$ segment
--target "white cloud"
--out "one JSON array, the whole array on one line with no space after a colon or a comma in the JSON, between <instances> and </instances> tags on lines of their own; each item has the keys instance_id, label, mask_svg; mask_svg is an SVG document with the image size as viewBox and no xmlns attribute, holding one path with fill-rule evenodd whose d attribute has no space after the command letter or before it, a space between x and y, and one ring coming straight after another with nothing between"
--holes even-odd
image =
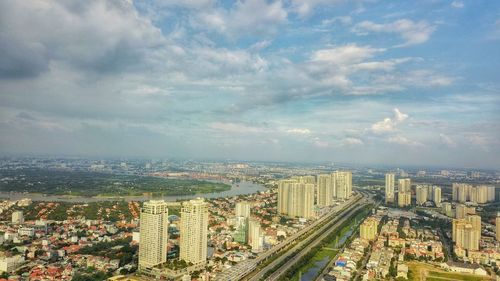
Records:
<instances>
[{"instance_id":1,"label":"white cloud","mask_svg":"<svg viewBox=\"0 0 500 281\"><path fill-rule=\"evenodd\" d=\"M306 135L311 134L311 131L309 129L305 128L294 128L286 130L287 133L293 134Z\"/></svg>"},{"instance_id":2,"label":"white cloud","mask_svg":"<svg viewBox=\"0 0 500 281\"><path fill-rule=\"evenodd\" d=\"M423 144L419 142L411 140L405 137L400 135L395 135L397 136L392 136L387 139L387 141L391 143L395 143L400 145L415 146L423 146Z\"/></svg>"},{"instance_id":3,"label":"white cloud","mask_svg":"<svg viewBox=\"0 0 500 281\"><path fill-rule=\"evenodd\" d=\"M406 42L397 46L401 47L413 45L420 44L428 41L432 33L436 30L436 26L431 24L425 21L421 21L415 22L411 20L407 19L402 19L389 23L381 24L375 23L371 21L364 21L359 23L354 26L353 30L359 34L362 35L366 34L370 32L389 33L394 33L400 35Z\"/></svg>"},{"instance_id":4,"label":"white cloud","mask_svg":"<svg viewBox=\"0 0 500 281\"><path fill-rule=\"evenodd\" d=\"M273 34L277 31L277 27L287 21L288 14L283 5L281 0L272 1L268 3L266 0L244 0L242 1L237 1L233 8L225 9L221 7L210 9L202 10L191 17L191 23L195 28L213 30L225 36L236 38L246 35L268 35Z\"/></svg>"},{"instance_id":5,"label":"white cloud","mask_svg":"<svg viewBox=\"0 0 500 281\"><path fill-rule=\"evenodd\" d=\"M362 145L365 143L362 140L358 138L349 137L344 139L344 144L349 145Z\"/></svg>"},{"instance_id":6,"label":"white cloud","mask_svg":"<svg viewBox=\"0 0 500 281\"><path fill-rule=\"evenodd\" d=\"M264 128L245 125L246 124L234 123L213 122L209 124L209 127L213 129L227 132L236 133L262 133L266 131Z\"/></svg>"},{"instance_id":7,"label":"white cloud","mask_svg":"<svg viewBox=\"0 0 500 281\"><path fill-rule=\"evenodd\" d=\"M313 14L314 10L317 6L329 4L336 4L344 2L344 0L292 0L291 6L291 10L296 13L299 17L303 18L308 17Z\"/></svg>"},{"instance_id":8,"label":"white cloud","mask_svg":"<svg viewBox=\"0 0 500 281\"><path fill-rule=\"evenodd\" d=\"M462 1L456 1L456 0L452 2L451 5L454 8L464 8L465 5L464 4Z\"/></svg>"},{"instance_id":9,"label":"white cloud","mask_svg":"<svg viewBox=\"0 0 500 281\"><path fill-rule=\"evenodd\" d=\"M398 108L394 108L394 117L392 118L384 118L384 120L374 123L371 127L371 131L376 134L380 134L397 131L396 130L396 126L401 123L405 121L408 117L408 115L404 113L401 112Z\"/></svg>"},{"instance_id":10,"label":"white cloud","mask_svg":"<svg viewBox=\"0 0 500 281\"><path fill-rule=\"evenodd\" d=\"M449 147L456 147L457 145L455 141L452 138L445 134L441 133L440 135L439 133L440 141L441 143Z\"/></svg>"},{"instance_id":11,"label":"white cloud","mask_svg":"<svg viewBox=\"0 0 500 281\"><path fill-rule=\"evenodd\" d=\"M359 46L355 44L348 44L346 45L340 46L327 49L322 49L314 52L311 57L311 60L315 62L324 62L342 65L343 64L357 63L362 61L365 59L373 57L376 53L385 51L383 49L379 49L373 48L369 46Z\"/></svg>"},{"instance_id":12,"label":"white cloud","mask_svg":"<svg viewBox=\"0 0 500 281\"><path fill-rule=\"evenodd\" d=\"M395 108L394 111L394 119L396 123L398 123L402 122L408 118L408 115L403 113L397 108Z\"/></svg>"}]
</instances>

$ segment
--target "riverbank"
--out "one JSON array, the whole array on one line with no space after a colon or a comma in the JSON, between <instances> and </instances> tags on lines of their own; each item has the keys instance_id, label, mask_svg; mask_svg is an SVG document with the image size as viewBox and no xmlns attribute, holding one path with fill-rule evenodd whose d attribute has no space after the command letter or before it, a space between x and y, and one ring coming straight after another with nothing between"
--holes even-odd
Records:
<instances>
[{"instance_id":1,"label":"riverbank","mask_svg":"<svg viewBox=\"0 0 500 281\"><path fill-rule=\"evenodd\" d=\"M207 198L212 198L227 197L250 194L267 190L263 185L245 181L233 184L229 184L230 188L227 190L217 192L205 193L197 193L189 195L157 196L148 195L134 196L86 196L64 195L51 195L36 193L0 192L0 199L17 200L28 198L34 201L53 202L87 203L93 202L112 201L145 201L153 199L162 199L168 201L174 201L194 199L198 197Z\"/></svg>"}]
</instances>

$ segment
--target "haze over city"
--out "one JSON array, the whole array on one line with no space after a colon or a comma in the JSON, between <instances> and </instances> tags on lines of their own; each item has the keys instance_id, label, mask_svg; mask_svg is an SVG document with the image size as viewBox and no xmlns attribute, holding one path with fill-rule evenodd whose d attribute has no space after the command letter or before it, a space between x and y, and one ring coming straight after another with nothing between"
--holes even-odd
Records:
<instances>
[{"instance_id":1,"label":"haze over city","mask_svg":"<svg viewBox=\"0 0 500 281\"><path fill-rule=\"evenodd\" d=\"M0 9L0 153L7 155L55 155L105 157L159 157L280 161L318 161L402 165L423 165L480 168L500 168L500 134L500 67L500 4L496 1L273 1L256 0L234 1L195 0L185 1L1 1Z\"/></svg>"}]
</instances>

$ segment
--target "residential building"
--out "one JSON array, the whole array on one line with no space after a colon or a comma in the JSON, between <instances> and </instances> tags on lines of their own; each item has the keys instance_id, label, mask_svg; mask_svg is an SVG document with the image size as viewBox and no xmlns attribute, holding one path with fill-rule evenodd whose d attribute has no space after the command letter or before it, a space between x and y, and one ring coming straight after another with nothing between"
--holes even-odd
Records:
<instances>
[{"instance_id":1,"label":"residential building","mask_svg":"<svg viewBox=\"0 0 500 281\"><path fill-rule=\"evenodd\" d=\"M259 221L255 219L250 219L249 222L248 243L252 248L253 253L254 252L258 252L262 250L263 239L262 234L261 226Z\"/></svg>"},{"instance_id":2,"label":"residential building","mask_svg":"<svg viewBox=\"0 0 500 281\"><path fill-rule=\"evenodd\" d=\"M378 231L378 226L379 220L375 218L371 217L365 220L360 226L360 238L365 240L372 241L376 239Z\"/></svg>"},{"instance_id":3,"label":"residential building","mask_svg":"<svg viewBox=\"0 0 500 281\"><path fill-rule=\"evenodd\" d=\"M15 224L23 224L24 222L24 218L23 211L14 211L12 214L12 223Z\"/></svg>"},{"instance_id":4,"label":"residential building","mask_svg":"<svg viewBox=\"0 0 500 281\"><path fill-rule=\"evenodd\" d=\"M398 192L411 192L411 179L409 178L398 179Z\"/></svg>"},{"instance_id":5,"label":"residential building","mask_svg":"<svg viewBox=\"0 0 500 281\"><path fill-rule=\"evenodd\" d=\"M166 262L167 258L168 230L168 210L167 203L162 200L152 200L144 203L141 209L140 216L140 223L139 256L138 261L140 269L151 268Z\"/></svg>"},{"instance_id":6,"label":"residential building","mask_svg":"<svg viewBox=\"0 0 500 281\"><path fill-rule=\"evenodd\" d=\"M333 204L334 190L332 180L332 176L329 174L320 174L322 175L318 175L318 180L317 199L316 201L318 206L329 206Z\"/></svg>"},{"instance_id":7,"label":"residential building","mask_svg":"<svg viewBox=\"0 0 500 281\"><path fill-rule=\"evenodd\" d=\"M441 199L442 201L441 194L441 188L437 186L434 186L433 189L433 202L435 203L436 207L440 207L441 205Z\"/></svg>"},{"instance_id":8,"label":"residential building","mask_svg":"<svg viewBox=\"0 0 500 281\"><path fill-rule=\"evenodd\" d=\"M351 197L352 193L352 172L350 171L337 171L332 174L334 185L336 198L343 199L347 199Z\"/></svg>"},{"instance_id":9,"label":"residential building","mask_svg":"<svg viewBox=\"0 0 500 281\"><path fill-rule=\"evenodd\" d=\"M244 201L236 203L235 210L235 215L238 217L242 217L249 218L251 213L251 203L250 203L246 201Z\"/></svg>"},{"instance_id":10,"label":"residential building","mask_svg":"<svg viewBox=\"0 0 500 281\"><path fill-rule=\"evenodd\" d=\"M387 173L385 176L385 202L388 203L394 203L395 197L395 174L393 173Z\"/></svg>"},{"instance_id":11,"label":"residential building","mask_svg":"<svg viewBox=\"0 0 500 281\"><path fill-rule=\"evenodd\" d=\"M208 207L206 202L201 198L190 200L183 203L180 214L181 215L180 224L180 259L195 264L205 263L207 256L207 246L208 224Z\"/></svg>"},{"instance_id":12,"label":"residential building","mask_svg":"<svg viewBox=\"0 0 500 281\"><path fill-rule=\"evenodd\" d=\"M427 201L428 189L429 187L427 186L417 185L416 190L416 202L418 205L422 205Z\"/></svg>"},{"instance_id":13,"label":"residential building","mask_svg":"<svg viewBox=\"0 0 500 281\"><path fill-rule=\"evenodd\" d=\"M403 207L410 206L411 204L411 192L398 192L398 205L399 207Z\"/></svg>"},{"instance_id":14,"label":"residential building","mask_svg":"<svg viewBox=\"0 0 500 281\"><path fill-rule=\"evenodd\" d=\"M301 183L296 180L283 180L285 181L280 181L278 189L278 209L279 213L292 217L297 217L310 218L314 217L314 197L315 185L310 183Z\"/></svg>"}]
</instances>

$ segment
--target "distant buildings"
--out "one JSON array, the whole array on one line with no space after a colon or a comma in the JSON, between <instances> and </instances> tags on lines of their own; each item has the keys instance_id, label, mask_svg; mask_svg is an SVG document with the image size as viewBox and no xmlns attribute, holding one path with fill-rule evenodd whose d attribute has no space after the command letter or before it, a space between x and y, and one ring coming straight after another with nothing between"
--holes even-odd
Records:
<instances>
[{"instance_id":1,"label":"distant buildings","mask_svg":"<svg viewBox=\"0 0 500 281\"><path fill-rule=\"evenodd\" d=\"M181 214L180 227L180 259L195 264L206 263L207 253L208 217L208 207L206 202L201 198L198 199L190 200L183 203L180 214Z\"/></svg>"},{"instance_id":2,"label":"distant buildings","mask_svg":"<svg viewBox=\"0 0 500 281\"><path fill-rule=\"evenodd\" d=\"M162 200L151 200L143 204L140 215L140 222L139 265L140 269L150 268L166 262L167 258L168 228L168 212L167 203Z\"/></svg>"},{"instance_id":3,"label":"distant buildings","mask_svg":"<svg viewBox=\"0 0 500 281\"><path fill-rule=\"evenodd\" d=\"M490 202L495 202L495 186L491 186L483 185L474 186L470 184L460 183L453 183L452 188L452 200L463 203L467 202L471 202L477 204L484 204Z\"/></svg>"},{"instance_id":4,"label":"distant buildings","mask_svg":"<svg viewBox=\"0 0 500 281\"><path fill-rule=\"evenodd\" d=\"M315 198L316 180L314 176L297 176L290 179L278 181L278 213L292 217L311 218L315 216L314 210L315 202ZM349 171L337 171L331 174L324 174L318 175L316 201L317 205L323 207L333 205L333 198L344 199L349 199L352 195L352 173Z\"/></svg>"},{"instance_id":5,"label":"distant buildings","mask_svg":"<svg viewBox=\"0 0 500 281\"><path fill-rule=\"evenodd\" d=\"M418 205L422 205L426 202L429 201L433 201L436 206L436 207L440 207L441 203L441 188L437 186L423 185L417 185L416 190L416 202Z\"/></svg>"},{"instance_id":6,"label":"distant buildings","mask_svg":"<svg viewBox=\"0 0 500 281\"><path fill-rule=\"evenodd\" d=\"M387 173L385 176L385 202L388 203L394 203L395 197L395 174L393 173Z\"/></svg>"}]
</instances>

